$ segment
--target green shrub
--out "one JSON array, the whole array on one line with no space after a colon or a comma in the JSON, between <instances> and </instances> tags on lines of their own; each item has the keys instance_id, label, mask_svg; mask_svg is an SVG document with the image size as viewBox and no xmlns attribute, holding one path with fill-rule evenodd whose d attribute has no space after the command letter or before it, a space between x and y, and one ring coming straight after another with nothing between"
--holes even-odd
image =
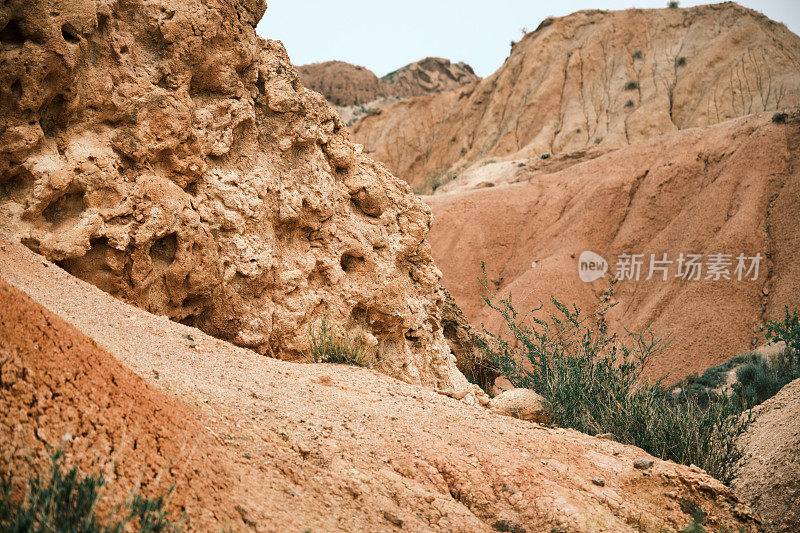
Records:
<instances>
[{"instance_id":1,"label":"green shrub","mask_svg":"<svg viewBox=\"0 0 800 533\"><path fill-rule=\"evenodd\" d=\"M675 398L684 402L688 396L702 406L706 405L710 399L718 398L720 389L725 385L729 372L743 365L759 361L761 357L757 354L751 353L745 353L736 356L721 364L704 371L702 375L695 373L688 376L683 380L675 385L682 392Z\"/></svg>"},{"instance_id":2,"label":"green shrub","mask_svg":"<svg viewBox=\"0 0 800 533\"><path fill-rule=\"evenodd\" d=\"M785 386L796 379L800 378L800 368L789 351L774 361L770 361L762 357L755 361L738 367L736 371L737 381L733 386L733 393L746 407L753 407L766 401L774 396Z\"/></svg>"},{"instance_id":3,"label":"green shrub","mask_svg":"<svg viewBox=\"0 0 800 533\"><path fill-rule=\"evenodd\" d=\"M687 525L683 530L682 533L706 533L707 530L705 529L704 524L706 520L706 517L701 508L697 507L695 511L692 514L692 522Z\"/></svg>"},{"instance_id":4,"label":"green shrub","mask_svg":"<svg viewBox=\"0 0 800 533\"><path fill-rule=\"evenodd\" d=\"M778 112L774 114L772 118L772 122L778 124L785 124L788 118L788 116L786 113Z\"/></svg>"},{"instance_id":5,"label":"green shrub","mask_svg":"<svg viewBox=\"0 0 800 533\"><path fill-rule=\"evenodd\" d=\"M76 466L63 475L60 464L61 452L56 452L52 457L52 466L49 476L42 480L37 473L30 478L27 493L22 501L14 502L11 497L11 479L4 474L0 474L0 531L10 533L34 532L49 533L121 533L126 530L140 533L180 531L179 527L171 523L164 509L168 494L153 500L134 493L127 505L117 507L112 515L103 520L96 515L95 508L105 481L102 475L80 477Z\"/></svg>"},{"instance_id":6,"label":"green shrub","mask_svg":"<svg viewBox=\"0 0 800 533\"><path fill-rule=\"evenodd\" d=\"M346 364L363 367L372 367L379 363L380 359L378 350L368 348L358 339L336 330L328 323L327 316L323 316L318 328L309 326L310 357L313 362L320 363Z\"/></svg>"},{"instance_id":7,"label":"green shrub","mask_svg":"<svg viewBox=\"0 0 800 533\"><path fill-rule=\"evenodd\" d=\"M541 305L521 317L509 298L505 299L492 295L484 274L485 303L501 315L513 342L487 332L493 346L483 345L489 357L514 386L533 389L547 400L556 425L575 429L589 434L610 433L620 442L638 446L654 456L688 465L696 464L724 482L729 482L742 453L735 441L746 429L751 420L750 416L740 416L743 407L734 399L724 397L709 399L705 406L690 397L677 402L659 380L650 384L641 376L650 360L667 348L667 344L650 333L631 333L621 336L608 333L603 316L614 305L608 304L611 290L595 313L585 315L575 306L570 308L551 297L556 312L542 318Z\"/></svg>"},{"instance_id":8,"label":"green shrub","mask_svg":"<svg viewBox=\"0 0 800 533\"><path fill-rule=\"evenodd\" d=\"M764 327L767 340L774 342L782 341L786 343L787 347L792 353L790 354L792 358L790 362L796 365L800 365L800 317L796 310L790 312L788 306L785 306L785 315L783 321L769 321Z\"/></svg>"},{"instance_id":9,"label":"green shrub","mask_svg":"<svg viewBox=\"0 0 800 533\"><path fill-rule=\"evenodd\" d=\"M675 9L679 7L679 2L676 0L672 0L668 2L667 6L671 9Z\"/></svg>"},{"instance_id":10,"label":"green shrub","mask_svg":"<svg viewBox=\"0 0 800 533\"><path fill-rule=\"evenodd\" d=\"M638 82L632 80L627 83L624 88L627 91L638 90L639 86Z\"/></svg>"}]
</instances>

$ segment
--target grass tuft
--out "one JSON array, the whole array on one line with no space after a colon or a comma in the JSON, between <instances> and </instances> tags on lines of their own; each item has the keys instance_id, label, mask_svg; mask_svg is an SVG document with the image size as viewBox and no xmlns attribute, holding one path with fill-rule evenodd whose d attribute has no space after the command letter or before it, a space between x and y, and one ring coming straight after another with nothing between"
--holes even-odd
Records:
<instances>
[{"instance_id":1,"label":"grass tuft","mask_svg":"<svg viewBox=\"0 0 800 533\"><path fill-rule=\"evenodd\" d=\"M365 346L360 340L345 333L338 331L329 324L327 316L323 316L318 327L309 326L310 354L311 360L316 363L325 363L344 364L371 368L380 363L381 357L378 349Z\"/></svg>"}]
</instances>

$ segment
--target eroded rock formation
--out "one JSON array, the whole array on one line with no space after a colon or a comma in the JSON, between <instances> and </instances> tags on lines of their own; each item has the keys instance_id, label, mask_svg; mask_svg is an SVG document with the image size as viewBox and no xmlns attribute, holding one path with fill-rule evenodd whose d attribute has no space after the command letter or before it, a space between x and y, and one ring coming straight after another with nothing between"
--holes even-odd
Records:
<instances>
[{"instance_id":1,"label":"eroded rock formation","mask_svg":"<svg viewBox=\"0 0 800 533\"><path fill-rule=\"evenodd\" d=\"M280 42L257 38L254 27L266 8L262 1L52 1L8 2L0 8L0 217L27 245L82 278L127 301L266 354L292 358L306 353L308 327L327 313L332 322L355 332L369 346L381 346L391 373L410 381L445 385L460 378L442 333L437 271L426 239L431 211L410 193L407 185L355 149L337 115L319 94L304 89Z\"/></svg>"},{"instance_id":2,"label":"eroded rock formation","mask_svg":"<svg viewBox=\"0 0 800 533\"><path fill-rule=\"evenodd\" d=\"M304 85L322 94L332 104L338 107L357 106L367 104L386 97L404 97L417 96L456 89L480 79L468 64L461 62L455 63L443 58L430 57L411 63L380 78L364 67L350 64L342 61L331 61L299 66L297 70Z\"/></svg>"},{"instance_id":3,"label":"eroded rock formation","mask_svg":"<svg viewBox=\"0 0 800 533\"><path fill-rule=\"evenodd\" d=\"M386 88L381 79L370 70L362 66L355 65L341 61L328 61L326 62L298 66L297 71L304 85L326 97L331 104L337 106L350 106L364 104L371 102L387 95Z\"/></svg>"},{"instance_id":4,"label":"eroded rock formation","mask_svg":"<svg viewBox=\"0 0 800 533\"><path fill-rule=\"evenodd\" d=\"M493 75L456 91L398 102L377 115L367 116L353 126L354 136L369 153L417 188L450 172L460 173L465 169L491 159L515 159L570 152L596 146L617 148L660 134L717 123L735 117L794 106L800 103L800 39L784 26L732 2L684 9L605 11L584 11L545 21L513 47L507 60Z\"/></svg>"},{"instance_id":5,"label":"eroded rock formation","mask_svg":"<svg viewBox=\"0 0 800 533\"><path fill-rule=\"evenodd\" d=\"M453 63L448 59L432 57L427 58L411 63L382 77L381 81L387 86L388 93L395 96L410 97L453 90L472 83L481 79L474 72L471 66L463 62Z\"/></svg>"}]
</instances>

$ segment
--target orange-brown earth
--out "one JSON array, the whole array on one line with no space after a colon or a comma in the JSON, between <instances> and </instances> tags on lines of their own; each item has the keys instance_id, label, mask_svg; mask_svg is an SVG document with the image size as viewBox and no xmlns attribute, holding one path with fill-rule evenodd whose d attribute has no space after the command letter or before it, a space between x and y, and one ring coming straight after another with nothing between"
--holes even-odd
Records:
<instances>
[{"instance_id":1,"label":"orange-brown earth","mask_svg":"<svg viewBox=\"0 0 800 533\"><path fill-rule=\"evenodd\" d=\"M679 531L690 522L686 501L699 504L713 527L754 530L757 522L724 485L695 469L659 460L645 473L632 467L635 459L648 456L637 448L567 430L546 428L533 423L502 416L366 369L334 365L293 363L267 358L127 304L74 277L4 235L0 240L0 395L0 469L13 473L18 486L32 467L44 464L45 447L65 446L69 462L79 462L85 472L99 467L110 475L109 497L121 499L140 476L144 492L152 494L175 484L171 508L185 511L189 531L229 530L242 531L509 531Z\"/></svg>"},{"instance_id":2,"label":"orange-brown earth","mask_svg":"<svg viewBox=\"0 0 800 533\"><path fill-rule=\"evenodd\" d=\"M782 317L784 305L800 308L800 230L800 113L794 111L784 123L773 123L770 113L733 120L715 126L687 130L658 137L559 169L561 162L555 161L553 170L544 167L514 167L513 183L424 197L436 215L430 236L435 258L444 275L443 281L474 325L484 323L491 331L501 330L499 316L483 303L480 283L481 262L485 262L490 288L504 294L511 292L520 311L553 297L593 311L615 273L618 254L646 254L640 281L623 280L614 288L617 305L606 317L613 329L641 330L651 323L655 335L672 338L670 348L651 365L651 376L671 375L671 381L720 363L734 355L764 342L760 327L766 320ZM711 254L718 252L733 255L729 281L708 279L704 270L699 281L676 279L677 265L672 263L665 282L660 270L648 282L650 253L676 261L681 253ZM598 253L610 263L607 276L586 284L578 277L578 260L585 249ZM757 280L738 280L734 270L738 253L763 256Z\"/></svg>"},{"instance_id":3,"label":"orange-brown earth","mask_svg":"<svg viewBox=\"0 0 800 533\"><path fill-rule=\"evenodd\" d=\"M159 2L130 2L12 3L0 7L2 62L0 66L0 224L12 235L0 238L0 385L2 448L0 468L14 474L18 497L26 474L45 465L46 447L65 446L68 460L88 472L100 468L111 480L109 502L121 499L138 482L149 495L176 484L171 509L186 511L189 530L408 530L415 531L564 530L568 531L681 530L691 519L684 510L687 499L702 507L711 526L754 529L757 522L731 491L698 470L661 461L644 473L632 467L642 450L574 432L507 418L436 393L422 384L456 387L463 382L444 332L446 302L427 236L432 214L402 182L359 152L341 121L317 93L304 89L279 42L256 39L254 29L264 2ZM762 207L769 191L767 230L771 264L768 289L779 295L794 278L779 254L797 248L785 214L796 210L796 160L775 147L773 127L761 116L728 136L756 146L765 137L758 180L722 178L727 167L741 165L751 148L724 154L710 146L704 165L714 168L681 201L736 189L725 215L708 210L730 240L750 219L737 214ZM261 354L299 357L307 351L307 328L327 312L337 326L350 327L366 345L384 347L388 372L403 381L367 369L281 362ZM658 165L632 185L576 180L618 199L639 198L637 208L671 183L655 144L647 149ZM796 116L783 129L789 155L797 145ZM514 210L495 198L494 223ZM620 222L619 242L640 243ZM777 188L788 167L795 180ZM567 181L555 187L582 196ZM571 201L554 195L567 213Z\"/></svg>"},{"instance_id":4,"label":"orange-brown earth","mask_svg":"<svg viewBox=\"0 0 800 533\"><path fill-rule=\"evenodd\" d=\"M373 156L417 188L444 174L464 172L488 160L515 159L567 153L592 147L619 148L659 134L717 123L736 117L800 104L800 39L783 25L731 2L683 9L604 11L582 11L562 18L548 19L514 46L504 64L493 75L458 90L398 102L375 115L365 117L353 126L355 139Z\"/></svg>"}]
</instances>

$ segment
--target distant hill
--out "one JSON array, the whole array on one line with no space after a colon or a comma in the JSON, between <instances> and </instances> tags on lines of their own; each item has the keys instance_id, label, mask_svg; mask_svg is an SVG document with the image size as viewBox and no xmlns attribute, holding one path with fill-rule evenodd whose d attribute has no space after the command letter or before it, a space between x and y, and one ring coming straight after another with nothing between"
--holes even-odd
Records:
<instances>
[{"instance_id":1,"label":"distant hill","mask_svg":"<svg viewBox=\"0 0 800 533\"><path fill-rule=\"evenodd\" d=\"M456 89L480 79L467 63L453 63L447 59L430 57L405 66L381 78L366 68L339 61L331 61L296 67L304 85L322 94L331 103L336 106L350 106L370 103L381 98L394 96L401 97L417 96Z\"/></svg>"},{"instance_id":2,"label":"distant hill","mask_svg":"<svg viewBox=\"0 0 800 533\"><path fill-rule=\"evenodd\" d=\"M512 159L570 152L591 147L617 148L668 132L717 123L740 116L791 107L800 103L800 38L782 25L752 10L730 3L678 9L607 11L583 11L559 18L548 19L513 46L507 60L493 75L456 91L399 102L358 122L353 129L355 137L371 155L414 186L422 186L441 175L464 170L491 159Z\"/></svg>"}]
</instances>

